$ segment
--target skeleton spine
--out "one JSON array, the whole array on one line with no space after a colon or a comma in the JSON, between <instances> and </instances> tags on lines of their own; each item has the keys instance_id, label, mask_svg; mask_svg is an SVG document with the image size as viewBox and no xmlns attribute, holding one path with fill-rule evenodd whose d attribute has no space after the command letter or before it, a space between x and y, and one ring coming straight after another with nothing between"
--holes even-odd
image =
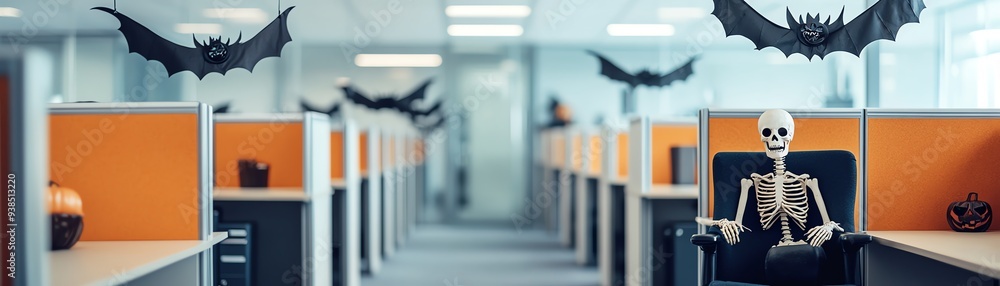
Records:
<instances>
[{"instance_id":1,"label":"skeleton spine","mask_svg":"<svg viewBox=\"0 0 1000 286\"><path fill-rule=\"evenodd\" d=\"M784 242L789 242L793 241L793 239L791 235L786 212L785 214L783 211L781 214L780 212L780 221L781 225L782 237L781 241Z\"/></svg>"}]
</instances>

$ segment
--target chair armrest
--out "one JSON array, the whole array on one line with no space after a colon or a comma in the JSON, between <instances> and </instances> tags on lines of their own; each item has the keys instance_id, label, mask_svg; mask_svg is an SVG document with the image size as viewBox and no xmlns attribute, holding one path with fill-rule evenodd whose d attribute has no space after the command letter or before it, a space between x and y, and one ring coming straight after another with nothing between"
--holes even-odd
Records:
<instances>
[{"instance_id":1,"label":"chair armrest","mask_svg":"<svg viewBox=\"0 0 1000 286\"><path fill-rule=\"evenodd\" d=\"M854 283L859 286L856 273L857 273L858 255L859 250L873 241L873 237L871 235L862 233L843 233L838 237L845 256L844 264L845 270L845 281L848 283Z\"/></svg>"},{"instance_id":2,"label":"chair armrest","mask_svg":"<svg viewBox=\"0 0 1000 286\"><path fill-rule=\"evenodd\" d=\"M847 253L856 253L863 247L873 241L873 237L871 235L862 233L844 233L839 236L840 242L844 252Z\"/></svg>"},{"instance_id":3,"label":"chair armrest","mask_svg":"<svg viewBox=\"0 0 1000 286\"><path fill-rule=\"evenodd\" d=\"M715 261L715 253L720 235L715 233L708 233L704 234L698 234L692 235L691 240L692 243L700 247L704 254L703 265L702 264L703 274L702 281L703 285L709 285L714 279Z\"/></svg>"},{"instance_id":4,"label":"chair armrest","mask_svg":"<svg viewBox=\"0 0 1000 286\"><path fill-rule=\"evenodd\" d=\"M714 247L717 243L719 239L720 235L713 233L708 233L704 234L698 234L692 235L691 240L692 243L700 247L704 250L704 247L708 246L712 246L714 251Z\"/></svg>"}]
</instances>

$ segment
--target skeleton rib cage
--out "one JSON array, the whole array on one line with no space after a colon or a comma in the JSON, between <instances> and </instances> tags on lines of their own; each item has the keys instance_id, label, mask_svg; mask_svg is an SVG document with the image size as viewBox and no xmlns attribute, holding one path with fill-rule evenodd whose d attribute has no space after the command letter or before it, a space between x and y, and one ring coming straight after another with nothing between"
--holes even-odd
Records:
<instances>
[{"instance_id":1,"label":"skeleton rib cage","mask_svg":"<svg viewBox=\"0 0 1000 286\"><path fill-rule=\"evenodd\" d=\"M751 174L758 203L757 209L760 215L760 221L762 229L766 230L772 227L777 221L781 220L783 232L787 230L787 219L790 218L799 228L804 230L808 211L808 199L806 189L806 180L810 177L806 175L798 175L785 171L777 171L765 175Z\"/></svg>"}]
</instances>

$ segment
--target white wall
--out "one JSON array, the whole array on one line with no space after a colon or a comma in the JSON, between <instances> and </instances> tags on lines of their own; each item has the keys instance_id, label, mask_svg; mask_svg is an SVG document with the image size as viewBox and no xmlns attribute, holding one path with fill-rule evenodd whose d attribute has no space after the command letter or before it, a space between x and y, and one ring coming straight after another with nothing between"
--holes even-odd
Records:
<instances>
[{"instance_id":1,"label":"white wall","mask_svg":"<svg viewBox=\"0 0 1000 286\"><path fill-rule=\"evenodd\" d=\"M755 50L725 48L705 51L694 64L694 73L685 81L661 88L640 87L635 90L638 100L637 112L657 118L693 117L699 108L821 108L826 97L837 89L836 73L840 69L856 69L862 64L861 60L850 55L834 54L823 61L815 60L811 62L800 56L787 58L775 49ZM601 75L599 61L585 52L586 47L540 47L535 58L535 109L542 124L550 119L547 114L549 95L554 93L572 108L574 122L591 127L598 117L621 118L621 95L627 84L613 81ZM689 59L680 47L668 48L655 46L630 48L595 48L598 52L627 71L634 73L647 67L655 72L668 72L684 64ZM859 98L864 86L863 75L852 74L851 88Z\"/></svg>"}]
</instances>

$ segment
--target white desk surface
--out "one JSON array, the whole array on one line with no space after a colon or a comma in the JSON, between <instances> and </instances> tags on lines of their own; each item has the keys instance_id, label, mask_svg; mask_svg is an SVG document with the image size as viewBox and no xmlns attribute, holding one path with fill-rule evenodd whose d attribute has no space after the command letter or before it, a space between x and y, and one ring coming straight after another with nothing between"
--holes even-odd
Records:
<instances>
[{"instance_id":1,"label":"white desk surface","mask_svg":"<svg viewBox=\"0 0 1000 286\"><path fill-rule=\"evenodd\" d=\"M331 179L331 185L333 188L344 189L346 188L346 183L344 179Z\"/></svg>"},{"instance_id":2,"label":"white desk surface","mask_svg":"<svg viewBox=\"0 0 1000 286\"><path fill-rule=\"evenodd\" d=\"M213 191L213 199L216 201L300 201L305 202L310 200L309 196L306 194L302 188L249 188L227 187L216 187Z\"/></svg>"},{"instance_id":3,"label":"white desk surface","mask_svg":"<svg viewBox=\"0 0 1000 286\"><path fill-rule=\"evenodd\" d=\"M645 193L629 192L629 194L639 196L648 199L698 199L699 191L698 185L673 185L665 184L661 185L657 184L658 185L652 185L650 191Z\"/></svg>"},{"instance_id":4,"label":"white desk surface","mask_svg":"<svg viewBox=\"0 0 1000 286\"><path fill-rule=\"evenodd\" d=\"M588 172L587 174L587 178L592 179L598 180L601 178L602 174L603 173L597 172Z\"/></svg>"},{"instance_id":5,"label":"white desk surface","mask_svg":"<svg viewBox=\"0 0 1000 286\"><path fill-rule=\"evenodd\" d=\"M125 284L130 281L202 252L210 248L228 237L227 232L214 232L209 240L141 241L81 241L68 250L50 251L51 274L50 278L54 286L69 285L114 285Z\"/></svg>"},{"instance_id":6,"label":"white desk surface","mask_svg":"<svg viewBox=\"0 0 1000 286\"><path fill-rule=\"evenodd\" d=\"M618 185L622 186L627 185L628 181L627 178L620 177L616 177L610 180L610 184L614 185Z\"/></svg>"},{"instance_id":7,"label":"white desk surface","mask_svg":"<svg viewBox=\"0 0 1000 286\"><path fill-rule=\"evenodd\" d=\"M880 244L906 251L984 275L992 274L994 278L1000 279L1000 264L996 260L1000 255L1000 231L993 231L978 233L962 233L951 231L867 231Z\"/></svg>"}]
</instances>

